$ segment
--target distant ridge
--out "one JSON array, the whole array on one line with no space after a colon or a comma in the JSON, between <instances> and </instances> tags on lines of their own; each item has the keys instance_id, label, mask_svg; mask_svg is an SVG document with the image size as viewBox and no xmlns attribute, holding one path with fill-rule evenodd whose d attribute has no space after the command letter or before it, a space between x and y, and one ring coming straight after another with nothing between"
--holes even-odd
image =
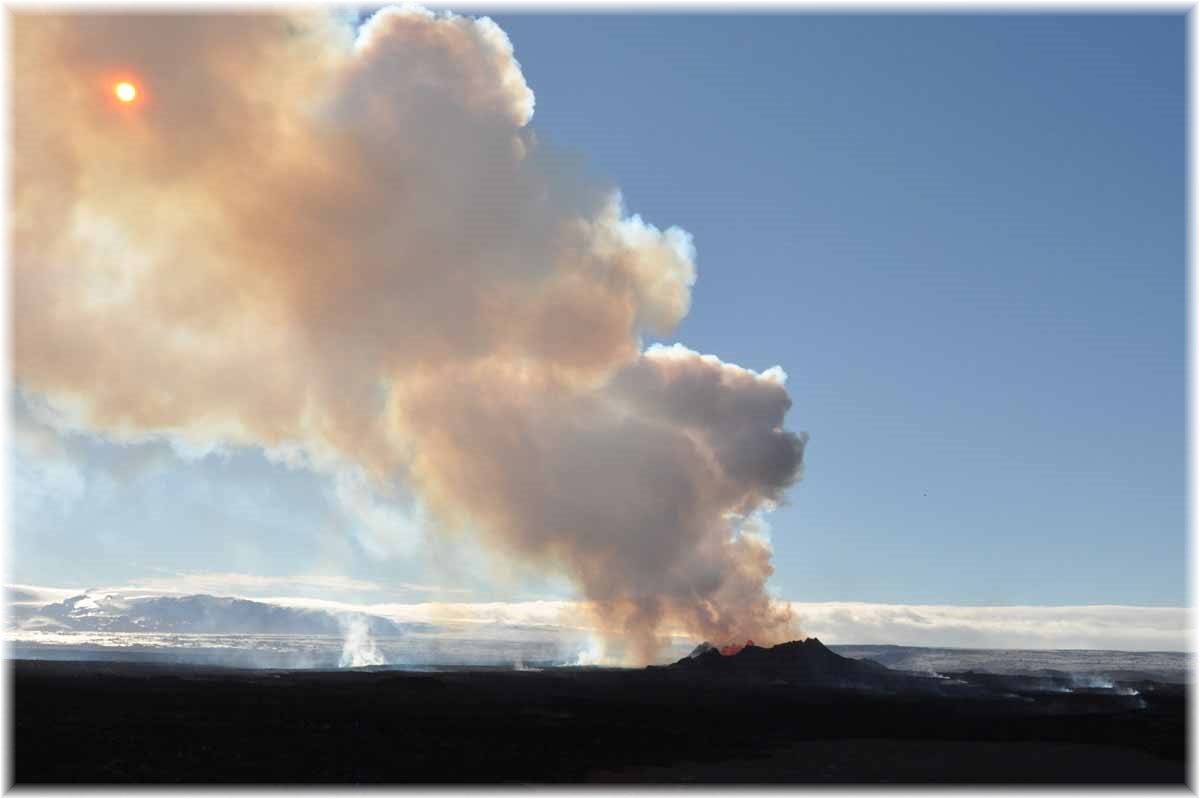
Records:
<instances>
[{"instance_id":1,"label":"distant ridge","mask_svg":"<svg viewBox=\"0 0 1200 799\"><path fill-rule=\"evenodd\" d=\"M204 594L148 596L121 592L93 592L89 591L55 603L22 608L19 615L10 612L9 627L23 630L227 634L312 635L344 636L344 623L350 617L360 618L371 636L400 636L425 624L400 623L372 615L290 607L238 598L213 596Z\"/></svg>"}]
</instances>

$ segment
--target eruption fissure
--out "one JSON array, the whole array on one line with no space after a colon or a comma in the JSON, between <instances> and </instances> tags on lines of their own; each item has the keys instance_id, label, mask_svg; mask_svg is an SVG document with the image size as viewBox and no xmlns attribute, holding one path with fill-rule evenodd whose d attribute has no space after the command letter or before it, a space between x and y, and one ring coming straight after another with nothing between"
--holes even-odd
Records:
<instances>
[{"instance_id":1,"label":"eruption fissure","mask_svg":"<svg viewBox=\"0 0 1200 799\"><path fill-rule=\"evenodd\" d=\"M530 126L534 102L507 37L494 22L406 7L379 10L358 32L327 15L18 15L14 20L14 223L13 230L14 362L19 390L54 407L76 409L79 425L113 440L165 436L194 446L255 446L331 475L345 511L361 518L366 549L387 556L399 537L473 531L490 547L572 579L610 639L628 641L627 659L652 660L663 626L712 640L776 642L797 637L789 606L768 595L772 553L760 520L799 476L806 438L783 427L790 404L781 368L758 373L676 345L642 348L642 335L668 336L690 308L695 255L690 234L626 215L619 195L540 145ZM121 67L153 81L155 100L113 113L110 89L91 95L77 76L110 74Z\"/></svg>"}]
</instances>

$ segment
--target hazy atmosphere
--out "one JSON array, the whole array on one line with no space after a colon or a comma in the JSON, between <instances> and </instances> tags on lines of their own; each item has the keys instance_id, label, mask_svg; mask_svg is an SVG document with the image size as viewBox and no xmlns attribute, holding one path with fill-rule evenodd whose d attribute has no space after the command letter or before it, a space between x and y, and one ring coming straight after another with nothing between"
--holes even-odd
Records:
<instances>
[{"instance_id":1,"label":"hazy atmosphere","mask_svg":"<svg viewBox=\"0 0 1200 799\"><path fill-rule=\"evenodd\" d=\"M403 5L370 8L68 10L11 13L12 531L4 594L10 745L0 755L0 785L865 785L1187 785L1191 673L1186 474L1187 14L775 13L528 13Z\"/></svg>"},{"instance_id":2,"label":"hazy atmosphere","mask_svg":"<svg viewBox=\"0 0 1200 799\"><path fill-rule=\"evenodd\" d=\"M12 18L14 442L10 601L34 610L82 593L116 598L203 594L298 608L352 610L399 622L532 626L571 633L554 658L645 664L698 641L776 643L814 634L831 644L1186 650L1185 395L1185 24L1183 16L600 16L428 11L407 5L379 10L218 16L21 14ZM30 610L13 617L40 635L76 621Z\"/></svg>"}]
</instances>

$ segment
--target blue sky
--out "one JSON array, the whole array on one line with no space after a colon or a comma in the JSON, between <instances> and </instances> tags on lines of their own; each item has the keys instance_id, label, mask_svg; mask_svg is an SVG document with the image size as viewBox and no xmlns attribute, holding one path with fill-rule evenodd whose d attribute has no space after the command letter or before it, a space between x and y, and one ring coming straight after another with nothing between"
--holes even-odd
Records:
<instances>
[{"instance_id":1,"label":"blue sky","mask_svg":"<svg viewBox=\"0 0 1200 799\"><path fill-rule=\"evenodd\" d=\"M778 583L788 595L817 599L962 603L1185 602L1185 26L1183 17L929 16L896 17L795 15L783 17L500 17L538 99L536 125L556 140L586 153L594 169L619 181L630 207L654 221L684 225L696 238L699 276L692 309L676 338L757 370L780 363L790 375L791 426L811 432L805 478L772 521Z\"/></svg>"},{"instance_id":2,"label":"blue sky","mask_svg":"<svg viewBox=\"0 0 1200 799\"><path fill-rule=\"evenodd\" d=\"M628 208L658 226L678 225L694 235L699 275L689 316L669 339L756 370L782 365L794 403L787 424L811 434L804 479L770 518L778 593L792 600L967 604L1186 604L1185 438L1185 22L1183 16L557 16L490 14L509 35L537 102L533 125L547 142L581 157L589 170L622 189ZM248 451L182 458L164 443L123 448L68 435L58 453L34 467L17 455L13 580L54 585L125 582L168 572L341 573L362 579L469 587L476 599L561 595L566 586L523 573L507 583L445 541L379 558L363 549L361 531L336 511L328 481Z\"/></svg>"}]
</instances>

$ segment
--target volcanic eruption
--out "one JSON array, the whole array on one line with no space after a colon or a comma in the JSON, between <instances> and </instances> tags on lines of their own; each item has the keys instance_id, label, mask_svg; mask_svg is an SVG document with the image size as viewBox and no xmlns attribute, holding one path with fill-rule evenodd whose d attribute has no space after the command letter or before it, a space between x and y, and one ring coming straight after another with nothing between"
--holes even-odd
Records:
<instances>
[{"instance_id":1,"label":"volcanic eruption","mask_svg":"<svg viewBox=\"0 0 1200 799\"><path fill-rule=\"evenodd\" d=\"M687 656L674 663L669 668L720 678L731 678L819 685L844 685L870 683L888 679L893 676L889 669L873 661L843 657L831 651L818 639L814 637L779 644L768 648L756 646L751 640L740 646L732 645L718 648L707 642L702 643Z\"/></svg>"},{"instance_id":2,"label":"volcanic eruption","mask_svg":"<svg viewBox=\"0 0 1200 799\"><path fill-rule=\"evenodd\" d=\"M333 498L364 550L382 559L399 557L444 536L571 580L602 633L628 643L627 660L652 661L664 627L715 640L787 641L797 635L790 608L766 591L772 567L764 517L801 473L806 437L783 428L790 401L781 367L754 371L681 346L645 345L646 337L668 338L689 310L696 273L693 238L679 227L660 229L627 212L619 193L543 144L531 126L535 101L507 36L494 22L407 6L381 9L359 26L331 14L27 14L13 17L14 184L13 189L13 360L18 391L58 427L124 444L167 439L186 452L255 448L275 461L328 476ZM115 114L108 83L91 92L78 76L110 74L128 68L154 86L155 100Z\"/></svg>"}]
</instances>

